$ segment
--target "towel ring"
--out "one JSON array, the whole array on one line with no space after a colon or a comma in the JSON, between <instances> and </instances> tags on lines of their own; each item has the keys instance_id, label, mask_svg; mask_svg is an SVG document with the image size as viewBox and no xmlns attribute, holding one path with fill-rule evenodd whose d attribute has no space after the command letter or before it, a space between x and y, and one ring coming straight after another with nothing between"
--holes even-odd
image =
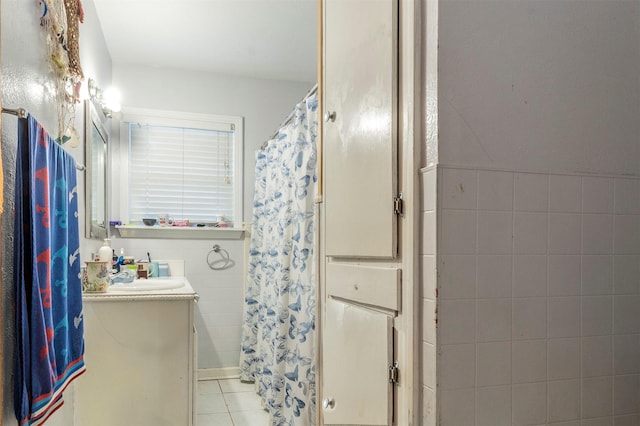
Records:
<instances>
[{"instance_id":1,"label":"towel ring","mask_svg":"<svg viewBox=\"0 0 640 426\"><path fill-rule=\"evenodd\" d=\"M207 263L211 270L222 270L227 269L235 265L235 261L229 258L229 254L226 250L222 248L217 244L215 244L210 251L207 256ZM220 255L220 259L214 260L212 262L211 257L212 253L216 253Z\"/></svg>"}]
</instances>

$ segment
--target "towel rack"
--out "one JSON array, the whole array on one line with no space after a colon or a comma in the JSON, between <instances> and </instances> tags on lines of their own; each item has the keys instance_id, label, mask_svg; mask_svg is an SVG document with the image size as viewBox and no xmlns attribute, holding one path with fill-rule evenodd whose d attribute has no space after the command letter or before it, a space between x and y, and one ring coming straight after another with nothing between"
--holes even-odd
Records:
<instances>
[{"instance_id":1,"label":"towel rack","mask_svg":"<svg viewBox=\"0 0 640 426\"><path fill-rule=\"evenodd\" d=\"M2 113L5 113L17 116L20 118L27 118L28 114L28 112L23 108L12 109L3 107L2 109Z\"/></svg>"},{"instance_id":2,"label":"towel rack","mask_svg":"<svg viewBox=\"0 0 640 426\"><path fill-rule=\"evenodd\" d=\"M23 108L18 108L14 109L10 108L6 108L2 107L2 113L4 113L17 116L19 118L27 118L28 114L27 110ZM85 171L86 167L82 164L75 162L75 166L77 170L81 171Z\"/></svg>"}]
</instances>

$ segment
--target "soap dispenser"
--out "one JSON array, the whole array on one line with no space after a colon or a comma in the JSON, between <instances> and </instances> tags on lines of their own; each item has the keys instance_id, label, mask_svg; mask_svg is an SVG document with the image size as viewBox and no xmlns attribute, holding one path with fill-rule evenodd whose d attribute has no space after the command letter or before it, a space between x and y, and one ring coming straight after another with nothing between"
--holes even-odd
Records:
<instances>
[{"instance_id":1,"label":"soap dispenser","mask_svg":"<svg viewBox=\"0 0 640 426\"><path fill-rule=\"evenodd\" d=\"M109 262L109 266L111 266L113 251L110 245L110 239L104 239L104 245L99 249L98 254L99 261L104 262Z\"/></svg>"}]
</instances>

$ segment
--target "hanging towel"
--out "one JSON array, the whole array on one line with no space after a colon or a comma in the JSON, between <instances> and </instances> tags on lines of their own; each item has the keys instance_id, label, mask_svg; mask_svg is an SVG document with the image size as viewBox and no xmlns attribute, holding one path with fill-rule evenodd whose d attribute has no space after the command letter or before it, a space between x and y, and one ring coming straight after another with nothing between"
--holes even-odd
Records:
<instances>
[{"instance_id":1,"label":"hanging towel","mask_svg":"<svg viewBox=\"0 0 640 426\"><path fill-rule=\"evenodd\" d=\"M70 382L85 371L83 356L84 351L79 249L78 202L75 161L67 152L54 142L39 123L31 115L18 121L18 150L16 163L14 283L16 292L16 335L15 412L20 425L41 425L63 404L63 392Z\"/></svg>"}]
</instances>

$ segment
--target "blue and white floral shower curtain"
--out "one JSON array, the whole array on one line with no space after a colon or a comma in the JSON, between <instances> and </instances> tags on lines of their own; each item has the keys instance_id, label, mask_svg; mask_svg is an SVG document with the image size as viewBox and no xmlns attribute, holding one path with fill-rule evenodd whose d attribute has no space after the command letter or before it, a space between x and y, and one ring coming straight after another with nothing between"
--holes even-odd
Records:
<instances>
[{"instance_id":1,"label":"blue and white floral shower curtain","mask_svg":"<svg viewBox=\"0 0 640 426\"><path fill-rule=\"evenodd\" d=\"M257 390L270 414L272 425L291 425L302 426L315 424L316 397L315 382L315 284L314 238L315 230L314 206L317 178L316 140L317 136L317 95L313 94L296 106L292 119L267 146L257 154L253 217L250 245L248 279L245 297L241 359L241 381L256 381Z\"/></svg>"}]
</instances>

